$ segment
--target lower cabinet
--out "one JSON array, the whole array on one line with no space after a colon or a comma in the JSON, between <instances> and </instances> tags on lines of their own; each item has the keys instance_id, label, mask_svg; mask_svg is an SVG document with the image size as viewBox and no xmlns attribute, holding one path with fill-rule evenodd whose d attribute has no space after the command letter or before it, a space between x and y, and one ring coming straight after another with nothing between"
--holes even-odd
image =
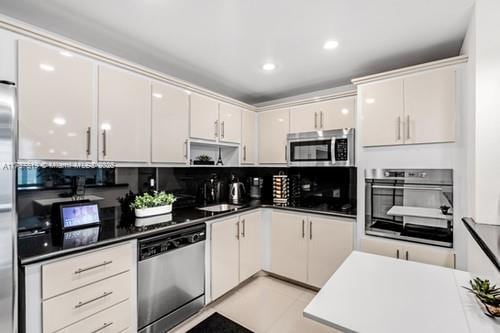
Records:
<instances>
[{"instance_id":1,"label":"lower cabinet","mask_svg":"<svg viewBox=\"0 0 500 333\"><path fill-rule=\"evenodd\" d=\"M361 250L365 252L401 259L424 263L441 266L452 268L456 268L456 262L455 255L451 249L442 248L434 246L411 243L372 237L366 237L361 240Z\"/></svg>"},{"instance_id":2,"label":"lower cabinet","mask_svg":"<svg viewBox=\"0 0 500 333\"><path fill-rule=\"evenodd\" d=\"M211 297L213 301L235 287L241 282L261 270L261 255L262 251L261 230L261 213L258 211L232 218L211 224Z\"/></svg>"},{"instance_id":3,"label":"lower cabinet","mask_svg":"<svg viewBox=\"0 0 500 333\"><path fill-rule=\"evenodd\" d=\"M282 276L320 288L337 269L353 250L353 222L339 218L326 218L313 215L305 215L272 211L271 228L271 272Z\"/></svg>"}]
</instances>

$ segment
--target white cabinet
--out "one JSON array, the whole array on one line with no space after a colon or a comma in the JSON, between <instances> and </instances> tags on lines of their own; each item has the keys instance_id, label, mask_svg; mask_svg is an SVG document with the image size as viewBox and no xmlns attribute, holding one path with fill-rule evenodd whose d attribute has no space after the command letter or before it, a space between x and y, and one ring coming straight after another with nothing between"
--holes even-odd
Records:
<instances>
[{"instance_id":1,"label":"white cabinet","mask_svg":"<svg viewBox=\"0 0 500 333\"><path fill-rule=\"evenodd\" d=\"M347 97L327 101L307 104L295 107L290 110L290 133L296 133L323 130L329 130L345 128L355 128L355 120L354 116L355 112L355 97Z\"/></svg>"},{"instance_id":2,"label":"white cabinet","mask_svg":"<svg viewBox=\"0 0 500 333\"><path fill-rule=\"evenodd\" d=\"M307 283L307 243L306 232L307 216L303 215L272 211L271 234L271 271L276 274L301 282Z\"/></svg>"},{"instance_id":3,"label":"white cabinet","mask_svg":"<svg viewBox=\"0 0 500 333\"><path fill-rule=\"evenodd\" d=\"M96 153L92 138L98 132L93 125L94 103L94 76L95 67L91 61L63 50L20 39L18 48L19 102L19 159L77 160L92 160Z\"/></svg>"},{"instance_id":4,"label":"white cabinet","mask_svg":"<svg viewBox=\"0 0 500 333\"><path fill-rule=\"evenodd\" d=\"M262 238L261 215L260 211L258 211L240 216L240 271L239 280L242 282L261 270L262 266L261 257L262 259Z\"/></svg>"},{"instance_id":5,"label":"white cabinet","mask_svg":"<svg viewBox=\"0 0 500 333\"><path fill-rule=\"evenodd\" d=\"M411 76L405 79L404 83L405 107L405 143L417 144L421 143L446 142L455 140L455 112L456 108L455 103L455 70L447 68Z\"/></svg>"},{"instance_id":6,"label":"white cabinet","mask_svg":"<svg viewBox=\"0 0 500 333\"><path fill-rule=\"evenodd\" d=\"M455 255L451 249L442 248L434 246L411 243L370 237L366 237L361 240L361 250L365 252L406 260L453 268L456 266L456 260Z\"/></svg>"},{"instance_id":7,"label":"white cabinet","mask_svg":"<svg viewBox=\"0 0 500 333\"><path fill-rule=\"evenodd\" d=\"M289 132L289 109L279 109L275 110L262 112L258 113L259 123L259 163L266 164L276 164L280 163L283 164L287 162L287 135Z\"/></svg>"},{"instance_id":8,"label":"white cabinet","mask_svg":"<svg viewBox=\"0 0 500 333\"><path fill-rule=\"evenodd\" d=\"M235 217L222 221L211 224L211 293L212 299L216 299L235 287L239 284L239 217Z\"/></svg>"},{"instance_id":9,"label":"white cabinet","mask_svg":"<svg viewBox=\"0 0 500 333\"><path fill-rule=\"evenodd\" d=\"M261 216L260 211L258 211L215 222L211 224L211 296L213 301L235 287L241 282L261 270L262 245L261 224Z\"/></svg>"},{"instance_id":10,"label":"white cabinet","mask_svg":"<svg viewBox=\"0 0 500 333\"><path fill-rule=\"evenodd\" d=\"M357 101L362 104L362 141L364 146L377 146L386 145L403 144L403 120L404 116L403 111L404 106L403 79L396 79L369 84L360 88L362 99Z\"/></svg>"},{"instance_id":11,"label":"white cabinet","mask_svg":"<svg viewBox=\"0 0 500 333\"><path fill-rule=\"evenodd\" d=\"M307 284L321 288L331 276L340 266L353 250L353 222L338 218L324 218L316 216L308 216L309 231L308 254L308 273Z\"/></svg>"},{"instance_id":12,"label":"white cabinet","mask_svg":"<svg viewBox=\"0 0 500 333\"><path fill-rule=\"evenodd\" d=\"M454 68L443 68L436 70L420 73L400 78L371 83L360 86L359 91L362 98L362 137L364 146L376 146L406 144L416 144L455 141L456 88Z\"/></svg>"},{"instance_id":13,"label":"white cabinet","mask_svg":"<svg viewBox=\"0 0 500 333\"><path fill-rule=\"evenodd\" d=\"M256 112L244 110L242 111L241 138L241 164L256 164L257 146L257 114Z\"/></svg>"},{"instance_id":14,"label":"white cabinet","mask_svg":"<svg viewBox=\"0 0 500 333\"><path fill-rule=\"evenodd\" d=\"M219 104L216 100L193 92L190 97L190 136L196 139L217 140L219 136Z\"/></svg>"},{"instance_id":15,"label":"white cabinet","mask_svg":"<svg viewBox=\"0 0 500 333\"><path fill-rule=\"evenodd\" d=\"M147 78L119 69L106 66L99 66L99 105L98 114L100 134L99 139L99 160L121 162L148 162L150 158L150 119L151 91L150 82Z\"/></svg>"},{"instance_id":16,"label":"white cabinet","mask_svg":"<svg viewBox=\"0 0 500 333\"><path fill-rule=\"evenodd\" d=\"M159 163L185 163L187 159L187 142L189 135L189 96L184 90L164 83L154 82L152 85L152 116L151 129L152 141L151 139L152 148L151 161Z\"/></svg>"},{"instance_id":17,"label":"white cabinet","mask_svg":"<svg viewBox=\"0 0 500 333\"><path fill-rule=\"evenodd\" d=\"M306 215L272 211L271 240L271 271L276 274L320 288L326 282L353 250L353 222L340 218L320 217L316 215Z\"/></svg>"},{"instance_id":18,"label":"white cabinet","mask_svg":"<svg viewBox=\"0 0 500 333\"><path fill-rule=\"evenodd\" d=\"M239 143L241 139L241 108L225 103L220 103L219 116L220 130L219 141Z\"/></svg>"}]
</instances>

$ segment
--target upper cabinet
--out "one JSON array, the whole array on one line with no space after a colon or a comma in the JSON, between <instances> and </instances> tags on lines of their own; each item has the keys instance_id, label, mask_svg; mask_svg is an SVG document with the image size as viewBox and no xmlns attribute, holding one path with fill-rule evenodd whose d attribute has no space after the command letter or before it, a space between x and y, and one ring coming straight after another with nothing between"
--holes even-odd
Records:
<instances>
[{"instance_id":1,"label":"upper cabinet","mask_svg":"<svg viewBox=\"0 0 500 333\"><path fill-rule=\"evenodd\" d=\"M19 99L19 159L72 160L91 160L96 153L92 147L92 138L95 134L97 129L93 126L94 100L94 66L91 61L64 50L46 46L25 40L19 40L18 51Z\"/></svg>"},{"instance_id":2,"label":"upper cabinet","mask_svg":"<svg viewBox=\"0 0 500 333\"><path fill-rule=\"evenodd\" d=\"M362 118L363 146L369 146L447 142L455 141L455 131L456 95L455 68L449 67L420 73L404 77L366 84L359 87L359 94L362 105Z\"/></svg>"},{"instance_id":3,"label":"upper cabinet","mask_svg":"<svg viewBox=\"0 0 500 333\"><path fill-rule=\"evenodd\" d=\"M151 128L152 142L151 161L154 163L186 163L187 159L187 142L189 135L189 96L184 90L164 83L154 82L152 85L152 117Z\"/></svg>"},{"instance_id":4,"label":"upper cabinet","mask_svg":"<svg viewBox=\"0 0 500 333\"><path fill-rule=\"evenodd\" d=\"M354 114L355 110L355 96L302 105L292 108L290 112L290 132L295 133L346 128L355 128L355 122Z\"/></svg>"},{"instance_id":5,"label":"upper cabinet","mask_svg":"<svg viewBox=\"0 0 500 333\"><path fill-rule=\"evenodd\" d=\"M257 144L257 114L256 112L244 110L241 117L242 120L241 125L241 164L256 164Z\"/></svg>"},{"instance_id":6,"label":"upper cabinet","mask_svg":"<svg viewBox=\"0 0 500 333\"><path fill-rule=\"evenodd\" d=\"M99 139L99 159L105 161L128 162L148 162L150 158L150 125L151 87L150 82L147 78L119 69L106 66L99 66L99 100L98 117L100 134Z\"/></svg>"},{"instance_id":7,"label":"upper cabinet","mask_svg":"<svg viewBox=\"0 0 500 333\"><path fill-rule=\"evenodd\" d=\"M219 112L219 140L221 141L228 142L239 143L241 139L241 109L233 105L225 103L220 103Z\"/></svg>"},{"instance_id":8,"label":"upper cabinet","mask_svg":"<svg viewBox=\"0 0 500 333\"><path fill-rule=\"evenodd\" d=\"M258 113L259 123L259 163L270 164L287 163L287 136L289 132L289 109L279 109L275 110L262 112Z\"/></svg>"},{"instance_id":9,"label":"upper cabinet","mask_svg":"<svg viewBox=\"0 0 500 333\"><path fill-rule=\"evenodd\" d=\"M201 95L194 93L191 94L190 111L190 135L192 138L209 140L217 140L219 136L219 104L217 100Z\"/></svg>"}]
</instances>

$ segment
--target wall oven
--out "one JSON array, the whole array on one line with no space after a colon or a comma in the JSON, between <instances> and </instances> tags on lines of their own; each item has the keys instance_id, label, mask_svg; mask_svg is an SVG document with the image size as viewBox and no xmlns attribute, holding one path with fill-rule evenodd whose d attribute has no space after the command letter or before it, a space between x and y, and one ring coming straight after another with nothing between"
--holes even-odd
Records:
<instances>
[{"instance_id":1,"label":"wall oven","mask_svg":"<svg viewBox=\"0 0 500 333\"><path fill-rule=\"evenodd\" d=\"M354 166L354 129L340 129L338 130L319 131L300 133L296 133L288 134L287 138L288 142L287 150L288 166Z\"/></svg>"},{"instance_id":2,"label":"wall oven","mask_svg":"<svg viewBox=\"0 0 500 333\"><path fill-rule=\"evenodd\" d=\"M365 203L365 234L441 246L448 247L453 247L453 171L448 169L370 169L365 171L366 198Z\"/></svg>"}]
</instances>

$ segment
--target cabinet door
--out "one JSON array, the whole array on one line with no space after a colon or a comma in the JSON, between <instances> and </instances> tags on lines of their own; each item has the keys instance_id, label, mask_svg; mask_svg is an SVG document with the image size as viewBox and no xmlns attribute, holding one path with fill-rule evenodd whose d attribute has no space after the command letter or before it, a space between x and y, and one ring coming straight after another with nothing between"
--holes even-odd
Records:
<instances>
[{"instance_id":1,"label":"cabinet door","mask_svg":"<svg viewBox=\"0 0 500 333\"><path fill-rule=\"evenodd\" d=\"M318 107L320 114L320 123L323 130L329 130L347 128L355 128L355 97L348 97L346 98L341 98L319 103Z\"/></svg>"},{"instance_id":2,"label":"cabinet door","mask_svg":"<svg viewBox=\"0 0 500 333\"><path fill-rule=\"evenodd\" d=\"M453 268L455 267L455 256L452 250L433 246L425 245L413 244L409 243L404 245L404 253L402 254L402 258L412 261Z\"/></svg>"},{"instance_id":3,"label":"cabinet door","mask_svg":"<svg viewBox=\"0 0 500 333\"><path fill-rule=\"evenodd\" d=\"M268 111L259 113L259 163L287 163L287 135L289 131L289 109L277 109L279 110Z\"/></svg>"},{"instance_id":4,"label":"cabinet door","mask_svg":"<svg viewBox=\"0 0 500 333\"><path fill-rule=\"evenodd\" d=\"M358 103L362 103L362 129L363 136L362 141L364 146L378 146L399 144L403 144L403 110L404 106L403 83L403 79L395 79L386 81L368 84L359 88L361 100L358 99Z\"/></svg>"},{"instance_id":5,"label":"cabinet door","mask_svg":"<svg viewBox=\"0 0 500 333\"><path fill-rule=\"evenodd\" d=\"M219 112L220 130L220 134L219 138L221 141L228 142L240 143L241 137L241 109L235 106L225 103L221 103Z\"/></svg>"},{"instance_id":6,"label":"cabinet door","mask_svg":"<svg viewBox=\"0 0 500 333\"><path fill-rule=\"evenodd\" d=\"M148 162L150 158L150 114L151 92L150 81L146 78L123 70L105 66L99 66L99 112L98 117L100 130L99 141L100 159L105 161L128 162Z\"/></svg>"},{"instance_id":7,"label":"cabinet door","mask_svg":"<svg viewBox=\"0 0 500 333\"><path fill-rule=\"evenodd\" d=\"M219 124L218 119L219 107L219 103L215 100L208 97L193 93L190 98L190 136L193 138L211 140L217 140L219 133Z\"/></svg>"},{"instance_id":8,"label":"cabinet door","mask_svg":"<svg viewBox=\"0 0 500 333\"><path fill-rule=\"evenodd\" d=\"M239 281L239 219L236 217L224 221L213 223L211 227L211 273L212 277L211 282L211 287L212 299L216 299L238 285Z\"/></svg>"},{"instance_id":9,"label":"cabinet door","mask_svg":"<svg viewBox=\"0 0 500 333\"><path fill-rule=\"evenodd\" d=\"M241 134L242 138L241 147L241 164L254 164L256 161L256 140L257 126L256 122L257 120L257 116L256 112L252 111L242 111L242 130Z\"/></svg>"},{"instance_id":10,"label":"cabinet door","mask_svg":"<svg viewBox=\"0 0 500 333\"><path fill-rule=\"evenodd\" d=\"M307 283L307 246L306 231L307 217L299 214L291 214L272 211L271 234L271 271L276 274L298 281Z\"/></svg>"},{"instance_id":11,"label":"cabinet door","mask_svg":"<svg viewBox=\"0 0 500 333\"><path fill-rule=\"evenodd\" d=\"M290 132L293 133L309 132L321 129L319 108L317 108L317 103L312 104L308 104L295 107L290 109Z\"/></svg>"},{"instance_id":12,"label":"cabinet door","mask_svg":"<svg viewBox=\"0 0 500 333\"><path fill-rule=\"evenodd\" d=\"M240 218L240 281L243 281L261 270L262 245L261 216L261 212L254 212L249 214L243 215Z\"/></svg>"},{"instance_id":13,"label":"cabinet door","mask_svg":"<svg viewBox=\"0 0 500 333\"><path fill-rule=\"evenodd\" d=\"M448 142L455 140L455 116L456 112L455 79L455 69L447 68L416 75L405 78L404 83L405 107L405 143L416 143Z\"/></svg>"},{"instance_id":14,"label":"cabinet door","mask_svg":"<svg viewBox=\"0 0 500 333\"><path fill-rule=\"evenodd\" d=\"M91 146L91 136L95 136L97 129L92 127L92 120L94 112L94 66L91 61L63 50L44 46L20 39L18 53L19 97L19 159L80 160L91 160L95 153Z\"/></svg>"},{"instance_id":15,"label":"cabinet door","mask_svg":"<svg viewBox=\"0 0 500 333\"><path fill-rule=\"evenodd\" d=\"M189 98L187 94L184 90L166 84L154 82L152 86L152 162L179 163L185 163L187 158L187 143L189 128Z\"/></svg>"},{"instance_id":16,"label":"cabinet door","mask_svg":"<svg viewBox=\"0 0 500 333\"><path fill-rule=\"evenodd\" d=\"M403 258L404 255L403 250L403 244L399 242L380 238L375 238L371 237L369 238L365 238L361 239L361 251L389 257L398 258Z\"/></svg>"},{"instance_id":17,"label":"cabinet door","mask_svg":"<svg viewBox=\"0 0 500 333\"><path fill-rule=\"evenodd\" d=\"M353 222L347 220L322 218L314 216L309 216L308 233L309 238L308 247L308 284L321 288L353 250Z\"/></svg>"}]
</instances>

